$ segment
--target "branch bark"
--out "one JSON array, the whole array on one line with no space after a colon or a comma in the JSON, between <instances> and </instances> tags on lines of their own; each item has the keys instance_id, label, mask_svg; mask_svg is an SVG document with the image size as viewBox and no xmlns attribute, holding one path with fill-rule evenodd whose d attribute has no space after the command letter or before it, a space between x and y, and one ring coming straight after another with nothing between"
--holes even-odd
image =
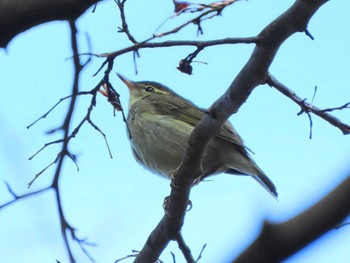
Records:
<instances>
[{"instance_id":1,"label":"branch bark","mask_svg":"<svg viewBox=\"0 0 350 263\"><path fill-rule=\"evenodd\" d=\"M135 262L152 262L156 261L170 240L174 240L178 232L180 231L183 224L193 179L200 171L201 161L206 145L212 136L216 135L219 130L230 115L238 111L240 107L247 99L254 88L265 81L270 66L279 48L284 41L293 34L297 32L307 32L307 25L310 19L320 6L324 4L327 0L297 0L287 11L271 23L258 35L259 40L249 60L231 84L228 90L212 105L207 114L196 127L189 138L188 145L181 163L175 172L173 178L171 185L171 194L168 199L165 214L157 226L150 235L146 243L140 252Z\"/></svg>"},{"instance_id":2,"label":"branch bark","mask_svg":"<svg viewBox=\"0 0 350 263\"><path fill-rule=\"evenodd\" d=\"M75 20L87 10L92 5L99 0L52 0L48 1L44 0L0 0L0 47L5 48L12 39L17 35L37 25L47 22L57 20Z\"/></svg>"}]
</instances>

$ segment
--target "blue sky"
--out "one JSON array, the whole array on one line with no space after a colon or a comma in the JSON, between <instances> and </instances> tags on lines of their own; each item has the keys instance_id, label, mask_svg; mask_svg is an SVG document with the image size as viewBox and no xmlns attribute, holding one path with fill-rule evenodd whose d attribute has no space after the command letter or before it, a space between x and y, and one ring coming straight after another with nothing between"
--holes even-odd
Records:
<instances>
[{"instance_id":1,"label":"blue sky","mask_svg":"<svg viewBox=\"0 0 350 263\"><path fill-rule=\"evenodd\" d=\"M244 139L247 146L255 152L254 159L276 185L279 193L279 201L275 200L250 178L220 175L194 188L191 194L193 209L187 214L183 234L194 255L198 254L203 245L207 244L201 262L225 262L232 256L238 255L258 234L264 220L282 222L305 210L330 191L345 178L349 169L350 146L349 137L319 118L313 117L313 139L309 140L309 122L306 115L298 116L299 107L269 86L258 86L236 115L229 119ZM103 139L91 126L85 125L68 148L78 156L79 173L70 159L65 161L61 182L63 208L69 223L78 229L78 237L87 237L99 246L89 249L90 254L99 262L112 262L142 247L148 235L163 215L162 202L169 192L169 182L143 169L133 160L120 113L113 117L113 109L101 95L92 114L93 120L107 136L114 157L110 159ZM27 159L47 142L60 138L62 134L47 135L46 131L61 125L67 110L67 102L63 103L46 118L29 129L25 127L43 114L62 97L70 94L73 75L72 61L65 59L71 56L69 27L67 22L52 22L31 29L15 38L6 50L0 50L0 60L2 95L0 99L0 204L12 199L3 182L7 181L17 194L28 193L27 183L42 169L54 159L61 146L56 145L48 147L31 161ZM312 99L315 85L319 88L313 103L322 108L342 105L350 100L348 81L350 52L348 48L350 37L346 32L349 19L348 12L350 5L347 1L330 1L321 8L311 20L308 28L316 40L311 40L302 33L294 35L284 43L270 69L273 75L303 98ZM141 50L137 65L139 74L135 75L132 53L116 59L114 70L133 80L151 80L161 82L202 107L209 107L225 90L250 56L254 45L233 45L207 48L195 59L209 64L195 64L192 77L176 71L177 62L195 50L191 47ZM0 253L5 262L53 262L57 259L64 263L68 260L59 229L56 203L52 191L24 200L0 211ZM175 36L166 39L196 39L203 40L230 37L254 36L265 26L290 6L294 1L250 1L239 1L225 10L222 16L203 23L204 35L197 36L195 26L188 27ZM93 53L101 53L116 50L130 45L125 36L116 32L120 23L117 8L112 0L99 4L95 13L88 12L78 20L80 52L89 52L85 34L90 36ZM173 13L172 1L144 1L127 0L126 9L130 29L138 40L148 38L161 23ZM286 261L291 263L304 262L349 262L350 229L345 227L330 232L312 245ZM81 90L91 90L103 76L92 77L104 60L95 58L81 74ZM78 101L73 128L85 115L91 97L81 97ZM51 183L54 170L52 166L35 182L31 190L39 189ZM122 104L126 109L128 100L127 89L113 73L111 81L121 95ZM166 262L171 262L170 250L176 253L177 262L184 262L175 243L169 246L160 258ZM162 27L160 31L172 28L191 16L187 15L170 21ZM76 244L71 243L77 262L89 262ZM349 111L333 113L346 123L350 123Z\"/></svg>"}]
</instances>

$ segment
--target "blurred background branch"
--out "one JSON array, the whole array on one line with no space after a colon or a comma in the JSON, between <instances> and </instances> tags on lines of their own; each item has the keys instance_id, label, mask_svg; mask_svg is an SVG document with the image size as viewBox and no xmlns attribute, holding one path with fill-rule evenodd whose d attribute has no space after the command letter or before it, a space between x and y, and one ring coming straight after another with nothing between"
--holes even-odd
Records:
<instances>
[{"instance_id":1,"label":"blurred background branch","mask_svg":"<svg viewBox=\"0 0 350 263\"><path fill-rule=\"evenodd\" d=\"M324 234L331 230L336 231L336 227L350 214L350 174L346 179L329 194L310 208L293 218L285 222L276 224L268 222L264 224L260 234L252 244L236 259L231 262L235 263L256 262L281 262L306 246Z\"/></svg>"}]
</instances>

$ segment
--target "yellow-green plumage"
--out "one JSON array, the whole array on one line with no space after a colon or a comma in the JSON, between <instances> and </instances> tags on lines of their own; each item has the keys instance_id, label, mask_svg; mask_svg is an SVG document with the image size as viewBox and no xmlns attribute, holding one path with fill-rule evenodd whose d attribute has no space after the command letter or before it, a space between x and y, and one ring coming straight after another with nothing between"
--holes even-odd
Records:
<instances>
[{"instance_id":1,"label":"yellow-green plumage","mask_svg":"<svg viewBox=\"0 0 350 263\"><path fill-rule=\"evenodd\" d=\"M140 82L131 82L124 77L119 75L123 82L128 86L130 95L129 104L129 111L127 120L128 126L131 136L130 142L135 157L138 162L147 168L161 175L169 177L174 169L178 167L182 159L189 135L200 120L204 117L205 112L189 101L178 95L168 88L159 83L146 81ZM207 145L202 162L203 174L197 179L201 180L207 176L224 172L226 173L242 175L250 175L274 196L277 197L277 192L275 186L271 181L249 156L241 138L234 129L231 124L227 121L223 126L218 135L212 138Z\"/></svg>"}]
</instances>

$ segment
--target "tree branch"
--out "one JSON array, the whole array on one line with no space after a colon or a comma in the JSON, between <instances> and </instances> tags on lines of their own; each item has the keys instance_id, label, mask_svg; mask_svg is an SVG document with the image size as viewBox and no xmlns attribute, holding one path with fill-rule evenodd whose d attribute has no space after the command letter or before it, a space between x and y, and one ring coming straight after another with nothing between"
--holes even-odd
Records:
<instances>
[{"instance_id":1,"label":"tree branch","mask_svg":"<svg viewBox=\"0 0 350 263\"><path fill-rule=\"evenodd\" d=\"M302 99L291 90L280 82L274 77L269 73L266 80L266 84L274 88L289 98L301 107L302 110L300 114L304 112L308 113L310 112L318 116L337 128L341 130L344 135L350 134L350 126L342 122L338 119L326 112L348 108L350 103L347 103L340 107L323 109L323 110L311 104L306 102L305 99Z\"/></svg>"},{"instance_id":2,"label":"tree branch","mask_svg":"<svg viewBox=\"0 0 350 263\"><path fill-rule=\"evenodd\" d=\"M64 158L69 154L68 147L69 140L68 139L70 131L70 126L73 113L75 106L77 96L79 89L79 78L82 67L79 58L78 54L77 37L77 30L75 25L75 21L70 21L69 23L71 31L71 44L73 53L74 69L75 70L72 91L72 96L67 114L63 124L62 128L64 132L64 138L61 152L56 169L52 184L52 188L54 189L57 203L59 216L61 227L61 232L68 254L71 263L76 262L74 257L68 241L67 230L70 230L72 233L73 228L68 224L63 212L61 199L60 192L59 181L63 164Z\"/></svg>"},{"instance_id":3,"label":"tree branch","mask_svg":"<svg viewBox=\"0 0 350 263\"><path fill-rule=\"evenodd\" d=\"M129 30L128 25L126 21L124 5L125 5L126 0L116 0L116 3L120 11L120 15L122 23L122 27L119 27L119 31L117 32L124 33L125 33L130 41L135 44L136 43L138 42L133 36Z\"/></svg>"},{"instance_id":4,"label":"tree branch","mask_svg":"<svg viewBox=\"0 0 350 263\"><path fill-rule=\"evenodd\" d=\"M241 38L227 38L214 40L204 41L181 40L179 41L169 41L149 43L147 42L150 40L146 40L122 49L113 52L98 54L93 54L99 57L114 58L121 55L138 50L142 48L158 48L169 47L188 46L192 46L203 49L207 47L218 45L239 44L257 44L259 40L257 37L243 37Z\"/></svg>"},{"instance_id":5,"label":"tree branch","mask_svg":"<svg viewBox=\"0 0 350 263\"><path fill-rule=\"evenodd\" d=\"M40 120L46 118L63 100L70 99L69 107L63 124L49 133L52 133L62 129L64 134L63 138L47 143L32 156L28 159L31 159L48 146L52 144L60 143L62 144L62 148L53 161L35 176L32 181L28 184L29 186L45 171L54 164L57 164L53 179L51 184L49 187L23 195L17 195L12 191L11 187L6 183L8 190L12 195L14 199L0 206L0 209L12 204L24 198L36 195L44 191L51 189L54 191L61 228L62 235L70 261L73 263L75 261L69 241L69 233L72 240L78 243L78 244L82 250L91 261L93 261L93 259L84 246L94 246L94 244L89 242L85 239L81 239L77 237L75 228L69 224L64 214L62 205L60 188L59 183L64 160L67 157L71 159L76 163L75 155L69 152L68 147L70 140L76 136L84 123L88 123L103 136L105 141L111 158L112 158L111 152L105 135L98 126L93 123L91 119L91 114L93 109L96 104L96 97L101 85L107 81L111 68L109 64L102 80L90 91L79 91L79 84L80 72L87 63L81 64L79 57L77 38L77 31L74 20L69 22L71 33L71 45L73 56L72 56L74 67L74 78L72 88L72 94L61 99L48 111L34 122L26 127L29 128ZM71 133L71 122L76 103L77 97L83 95L92 95L91 101L85 116Z\"/></svg>"},{"instance_id":6,"label":"tree branch","mask_svg":"<svg viewBox=\"0 0 350 263\"><path fill-rule=\"evenodd\" d=\"M350 211L350 174L340 185L324 198L312 207L299 215L283 223L277 224L266 222L258 238L236 259L231 262L235 263L256 262L258 261L266 263L273 262L281 262L297 251L304 247L326 232L333 229L349 215Z\"/></svg>"},{"instance_id":7,"label":"tree branch","mask_svg":"<svg viewBox=\"0 0 350 263\"><path fill-rule=\"evenodd\" d=\"M6 186L7 186L8 190L12 195L13 196L13 200L7 202L1 205L0 206L0 210L22 199L24 199L32 196L37 195L50 189L52 187L46 187L36 191L21 195L16 195L10 186L7 182L5 182Z\"/></svg>"},{"instance_id":8,"label":"tree branch","mask_svg":"<svg viewBox=\"0 0 350 263\"><path fill-rule=\"evenodd\" d=\"M304 32L311 17L326 0L297 0L287 11L271 23L258 35L259 39L259 43L255 48L249 60L231 84L229 88L222 97L217 100L211 107L208 113L194 129L188 141L188 145L185 152L182 162L175 172L171 184L171 194L168 199L166 210L165 214L157 226L150 235L135 261L136 262L154 262L160 255L163 250L171 240L175 239L177 233L180 231L183 224L187 205L193 180L200 172L200 166L202 158L206 145L212 136L216 135L219 130L231 114L235 113L246 100L254 88L265 81L269 67L273 60L280 46L288 37L297 32Z\"/></svg>"},{"instance_id":9,"label":"tree branch","mask_svg":"<svg viewBox=\"0 0 350 263\"><path fill-rule=\"evenodd\" d=\"M47 22L57 20L74 20L80 16L83 13L92 5L99 0L52 0L48 1L44 0L0 0L0 47L5 48L12 39L17 35L37 25Z\"/></svg>"},{"instance_id":10,"label":"tree branch","mask_svg":"<svg viewBox=\"0 0 350 263\"><path fill-rule=\"evenodd\" d=\"M150 48L162 48L184 46L193 46L197 48L197 50L189 55L187 58L180 60L178 69L182 72L189 74L193 73L192 72L192 68L190 65L193 60L189 59L191 55L195 54L192 59L200 53L204 48L212 46L232 44L258 44L260 38L256 37L248 37L244 38L227 38L214 40L204 41L193 41L189 40L175 41L168 41L152 43L149 43L150 39L143 41L122 49L113 52L98 54L84 53L80 55L93 55L99 57L106 57L106 59L96 74L107 64L114 59L119 56L130 52L134 52L134 64L135 62L135 53L138 54L139 49Z\"/></svg>"}]
</instances>

